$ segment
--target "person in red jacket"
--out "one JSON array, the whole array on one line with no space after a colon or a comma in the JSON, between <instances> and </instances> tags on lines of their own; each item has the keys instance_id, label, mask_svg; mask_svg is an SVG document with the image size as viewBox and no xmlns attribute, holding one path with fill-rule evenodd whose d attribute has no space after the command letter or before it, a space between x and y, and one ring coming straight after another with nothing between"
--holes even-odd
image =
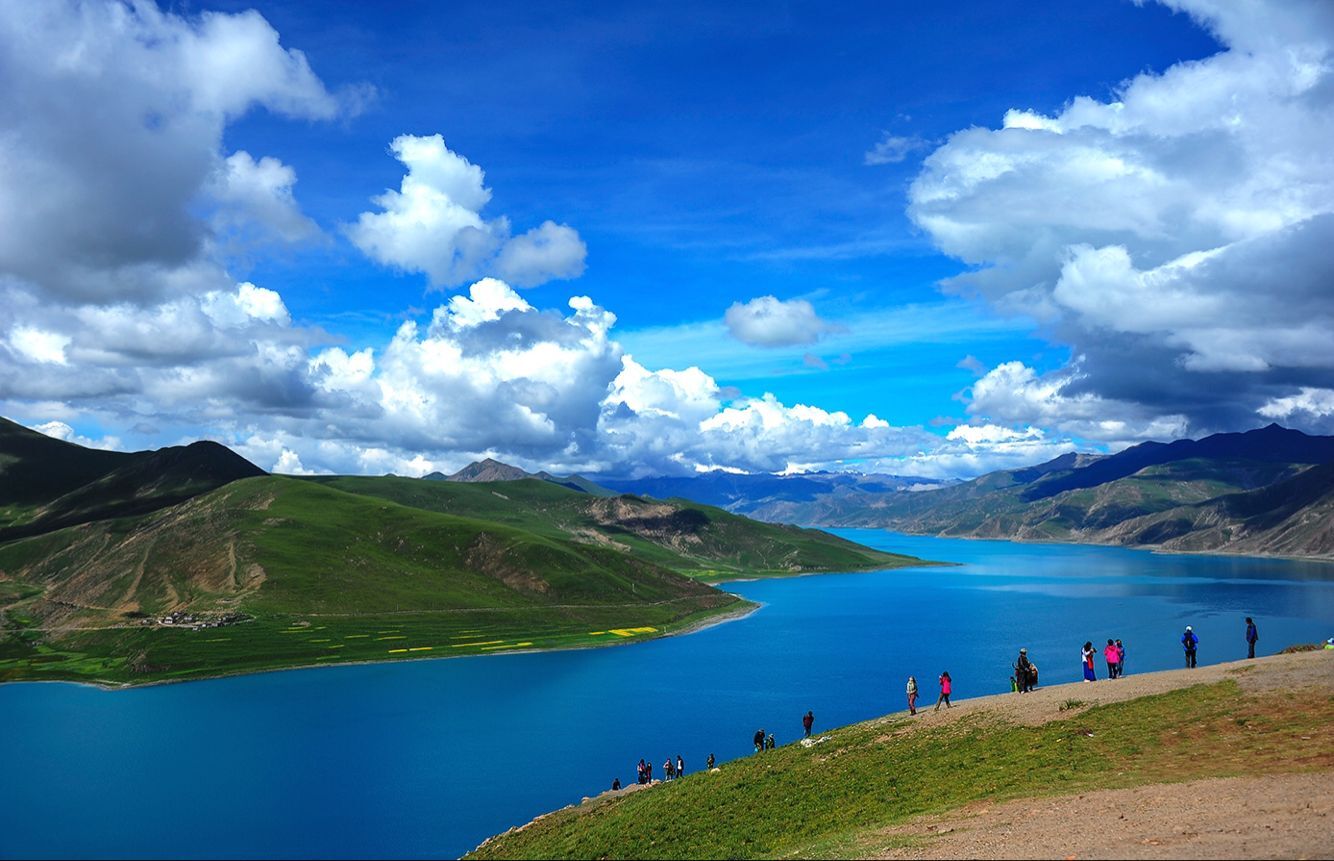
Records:
<instances>
[{"instance_id":1,"label":"person in red jacket","mask_svg":"<svg viewBox=\"0 0 1334 861\"><path fill-rule=\"evenodd\" d=\"M804 730L804 737L810 737L812 730L814 720L813 711L809 710L802 719L802 723Z\"/></svg>"},{"instance_id":2,"label":"person in red jacket","mask_svg":"<svg viewBox=\"0 0 1334 861\"><path fill-rule=\"evenodd\" d=\"M938 711L942 702L944 703L947 709L952 707L950 703L950 696L952 692L952 680L948 671L943 671L939 678L940 690L940 694L934 710Z\"/></svg>"}]
</instances>

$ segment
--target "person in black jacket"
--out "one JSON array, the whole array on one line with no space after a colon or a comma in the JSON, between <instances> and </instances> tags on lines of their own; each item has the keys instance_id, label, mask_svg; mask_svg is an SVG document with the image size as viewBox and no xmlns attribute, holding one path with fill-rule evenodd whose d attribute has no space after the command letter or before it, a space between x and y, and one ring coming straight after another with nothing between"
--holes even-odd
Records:
<instances>
[{"instance_id":1,"label":"person in black jacket","mask_svg":"<svg viewBox=\"0 0 1334 861\"><path fill-rule=\"evenodd\" d=\"M1185 662L1187 668L1196 668L1196 663L1197 647L1200 640L1193 631L1191 626L1187 625L1183 634L1181 640L1185 653Z\"/></svg>"},{"instance_id":2,"label":"person in black jacket","mask_svg":"<svg viewBox=\"0 0 1334 861\"><path fill-rule=\"evenodd\" d=\"M1246 617L1247 624L1245 637L1248 645L1248 658L1254 659L1255 655L1255 645L1258 640L1258 629L1251 617Z\"/></svg>"},{"instance_id":3,"label":"person in black jacket","mask_svg":"<svg viewBox=\"0 0 1334 861\"><path fill-rule=\"evenodd\" d=\"M1032 667L1027 655L1027 648L1021 648L1015 666L1015 677L1019 687L1019 692L1026 693L1032 691L1033 681L1033 676Z\"/></svg>"}]
</instances>

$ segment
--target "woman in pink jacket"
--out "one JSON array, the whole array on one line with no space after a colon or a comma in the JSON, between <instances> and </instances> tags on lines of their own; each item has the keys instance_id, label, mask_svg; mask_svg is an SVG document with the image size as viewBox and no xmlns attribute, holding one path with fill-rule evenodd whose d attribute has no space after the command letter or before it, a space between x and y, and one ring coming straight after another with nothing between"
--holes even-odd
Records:
<instances>
[{"instance_id":1,"label":"woman in pink jacket","mask_svg":"<svg viewBox=\"0 0 1334 861\"><path fill-rule=\"evenodd\" d=\"M1108 674L1108 679L1114 679L1118 677L1118 668L1120 657L1119 652L1113 639L1108 639L1104 652L1104 657L1107 664Z\"/></svg>"},{"instance_id":2,"label":"woman in pink jacket","mask_svg":"<svg viewBox=\"0 0 1334 861\"><path fill-rule=\"evenodd\" d=\"M950 697L952 690L952 681L948 672L944 671L939 678L940 690L940 695L935 706L935 711L938 711L942 702L944 703L947 709L952 707L950 703Z\"/></svg>"}]
</instances>

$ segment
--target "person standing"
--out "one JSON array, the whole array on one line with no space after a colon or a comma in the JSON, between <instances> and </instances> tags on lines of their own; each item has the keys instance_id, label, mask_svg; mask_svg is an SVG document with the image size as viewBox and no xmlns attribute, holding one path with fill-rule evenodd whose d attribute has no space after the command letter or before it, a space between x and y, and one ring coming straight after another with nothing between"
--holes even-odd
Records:
<instances>
[{"instance_id":1,"label":"person standing","mask_svg":"<svg viewBox=\"0 0 1334 861\"><path fill-rule=\"evenodd\" d=\"M812 710L808 710L806 714L802 719L802 723L804 731L804 737L808 739L811 735L814 719Z\"/></svg>"},{"instance_id":2,"label":"person standing","mask_svg":"<svg viewBox=\"0 0 1334 861\"><path fill-rule=\"evenodd\" d=\"M647 762L645 769L645 784L651 784L653 781L652 775L653 769L651 762Z\"/></svg>"},{"instance_id":3,"label":"person standing","mask_svg":"<svg viewBox=\"0 0 1334 861\"><path fill-rule=\"evenodd\" d=\"M619 791L621 788L621 784L618 777L613 780L611 787L611 791Z\"/></svg>"},{"instance_id":4,"label":"person standing","mask_svg":"<svg viewBox=\"0 0 1334 861\"><path fill-rule=\"evenodd\" d=\"M637 766L637 783L641 785L647 783L647 772L645 760L642 757Z\"/></svg>"},{"instance_id":5,"label":"person standing","mask_svg":"<svg viewBox=\"0 0 1334 861\"><path fill-rule=\"evenodd\" d=\"M1117 670L1117 674L1118 678L1124 676L1125 650L1124 645L1120 639L1116 639L1115 643L1118 655Z\"/></svg>"},{"instance_id":6,"label":"person standing","mask_svg":"<svg viewBox=\"0 0 1334 861\"><path fill-rule=\"evenodd\" d=\"M1104 656L1107 666L1108 679L1116 679L1118 675L1117 669L1119 660L1119 656L1113 639L1108 639L1104 652Z\"/></svg>"},{"instance_id":7,"label":"person standing","mask_svg":"<svg viewBox=\"0 0 1334 861\"><path fill-rule=\"evenodd\" d=\"M762 728L757 730L753 737L755 752L763 752L765 745L765 732Z\"/></svg>"},{"instance_id":8,"label":"person standing","mask_svg":"<svg viewBox=\"0 0 1334 861\"><path fill-rule=\"evenodd\" d=\"M1015 666L1016 680L1020 693L1026 693L1031 691L1034 683L1032 667L1028 657L1026 648L1021 648Z\"/></svg>"},{"instance_id":9,"label":"person standing","mask_svg":"<svg viewBox=\"0 0 1334 861\"><path fill-rule=\"evenodd\" d=\"M1082 650L1082 657L1084 681L1089 682L1096 681L1096 676L1094 662L1094 657L1096 653L1090 641L1086 641Z\"/></svg>"},{"instance_id":10,"label":"person standing","mask_svg":"<svg viewBox=\"0 0 1334 861\"><path fill-rule=\"evenodd\" d=\"M711 752L708 756L706 762L706 769L711 772L715 766L715 762L716 762L714 754Z\"/></svg>"},{"instance_id":11,"label":"person standing","mask_svg":"<svg viewBox=\"0 0 1334 861\"><path fill-rule=\"evenodd\" d=\"M676 776L679 778L684 776L684 761L682 756L679 753L676 759Z\"/></svg>"},{"instance_id":12,"label":"person standing","mask_svg":"<svg viewBox=\"0 0 1334 861\"><path fill-rule=\"evenodd\" d=\"M1185 663L1187 668L1196 668L1197 650L1199 639L1192 629L1192 626L1187 625L1181 639L1185 654Z\"/></svg>"},{"instance_id":13,"label":"person standing","mask_svg":"<svg viewBox=\"0 0 1334 861\"><path fill-rule=\"evenodd\" d=\"M664 781L670 781L674 779L675 775L674 765L672 760L669 756L663 765L664 777Z\"/></svg>"},{"instance_id":14,"label":"person standing","mask_svg":"<svg viewBox=\"0 0 1334 861\"><path fill-rule=\"evenodd\" d=\"M774 734L770 733L767 738L767 750L774 750L776 747L776 743Z\"/></svg>"},{"instance_id":15,"label":"person standing","mask_svg":"<svg viewBox=\"0 0 1334 861\"><path fill-rule=\"evenodd\" d=\"M1246 617L1247 624L1245 637L1248 645L1248 658L1253 659L1255 656L1255 645L1258 640L1258 628L1251 617Z\"/></svg>"},{"instance_id":16,"label":"person standing","mask_svg":"<svg viewBox=\"0 0 1334 861\"><path fill-rule=\"evenodd\" d=\"M937 702L934 711L938 711L943 701L947 709L951 708L950 699L952 691L952 680L948 671L943 671L938 680L940 688L940 694Z\"/></svg>"},{"instance_id":17,"label":"person standing","mask_svg":"<svg viewBox=\"0 0 1334 861\"><path fill-rule=\"evenodd\" d=\"M906 691L907 699L910 715L916 715L916 710L915 706L918 696L918 686L914 676L910 676L907 682Z\"/></svg>"}]
</instances>

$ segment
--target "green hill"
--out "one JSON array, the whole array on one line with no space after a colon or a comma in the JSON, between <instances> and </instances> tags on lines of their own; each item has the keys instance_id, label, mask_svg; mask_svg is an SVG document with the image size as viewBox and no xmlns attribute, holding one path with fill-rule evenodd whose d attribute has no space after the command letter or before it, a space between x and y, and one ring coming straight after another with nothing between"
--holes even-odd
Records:
<instances>
[{"instance_id":1,"label":"green hill","mask_svg":"<svg viewBox=\"0 0 1334 861\"><path fill-rule=\"evenodd\" d=\"M751 605L704 582L729 578L905 566L921 560L879 552L815 531L757 523L706 507L603 497L538 479L488 483L427 481L394 477L305 479L260 475L229 480L258 470L220 445L200 444L113 458L114 468L49 501L33 497L34 517L10 532L32 532L0 543L0 680L54 678L136 683L325 663L429 657L620 643L671 633L720 615L746 611ZM29 453L10 462L32 463L44 451L19 434ZM107 465L99 461L78 477L86 477Z\"/></svg>"}]
</instances>

